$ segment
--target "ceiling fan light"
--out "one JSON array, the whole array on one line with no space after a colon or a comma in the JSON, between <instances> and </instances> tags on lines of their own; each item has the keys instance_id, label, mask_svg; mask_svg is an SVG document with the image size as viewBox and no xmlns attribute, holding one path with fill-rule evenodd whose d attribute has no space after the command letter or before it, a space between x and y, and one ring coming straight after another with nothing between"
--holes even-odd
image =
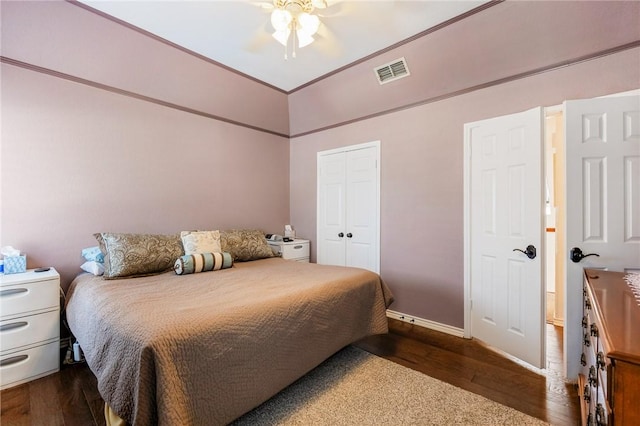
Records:
<instances>
[{"instance_id":1,"label":"ceiling fan light","mask_svg":"<svg viewBox=\"0 0 640 426\"><path fill-rule=\"evenodd\" d=\"M322 9L328 7L327 2L326 0L312 0L311 2L314 8L317 8Z\"/></svg>"},{"instance_id":2,"label":"ceiling fan light","mask_svg":"<svg viewBox=\"0 0 640 426\"><path fill-rule=\"evenodd\" d=\"M274 9L271 15L271 23L276 31L280 31L284 30L288 28L293 18L292 17L291 13L286 10L278 9Z\"/></svg>"},{"instance_id":3,"label":"ceiling fan light","mask_svg":"<svg viewBox=\"0 0 640 426\"><path fill-rule=\"evenodd\" d=\"M291 32L291 30L287 28L284 28L286 29L276 31L272 34L273 38L283 45L286 46Z\"/></svg>"},{"instance_id":4,"label":"ceiling fan light","mask_svg":"<svg viewBox=\"0 0 640 426\"><path fill-rule=\"evenodd\" d=\"M315 34L318 30L320 24L320 20L318 16L306 13L302 13L297 16L297 21L300 27L299 31L302 30L306 35L311 36Z\"/></svg>"},{"instance_id":5,"label":"ceiling fan light","mask_svg":"<svg viewBox=\"0 0 640 426\"><path fill-rule=\"evenodd\" d=\"M296 33L298 41L298 47L301 48L306 46L310 44L314 41L314 39L312 35L308 34L301 30L298 30Z\"/></svg>"}]
</instances>

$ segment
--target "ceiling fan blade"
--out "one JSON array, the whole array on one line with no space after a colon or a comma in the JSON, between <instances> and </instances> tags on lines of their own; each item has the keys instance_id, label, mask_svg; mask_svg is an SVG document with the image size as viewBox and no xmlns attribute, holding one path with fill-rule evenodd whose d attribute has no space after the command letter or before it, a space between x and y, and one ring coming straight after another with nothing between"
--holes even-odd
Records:
<instances>
[{"instance_id":1,"label":"ceiling fan blade","mask_svg":"<svg viewBox=\"0 0 640 426\"><path fill-rule=\"evenodd\" d=\"M328 18L341 16L348 15L353 11L354 7L354 2L338 1L333 1L329 3L328 8L320 9L315 9L314 13L323 18Z\"/></svg>"},{"instance_id":2,"label":"ceiling fan blade","mask_svg":"<svg viewBox=\"0 0 640 426\"><path fill-rule=\"evenodd\" d=\"M248 3L253 6L261 8L265 10L269 11L273 10L274 6L272 2L266 1L251 1Z\"/></svg>"},{"instance_id":3,"label":"ceiling fan blade","mask_svg":"<svg viewBox=\"0 0 640 426\"><path fill-rule=\"evenodd\" d=\"M327 25L323 23L318 30L316 34L316 41L313 45L315 48L321 51L325 54L332 57L339 57L343 52L342 44L339 39L330 29Z\"/></svg>"},{"instance_id":4,"label":"ceiling fan blade","mask_svg":"<svg viewBox=\"0 0 640 426\"><path fill-rule=\"evenodd\" d=\"M267 20L263 25L256 29L250 37L248 42L244 46L244 50L253 53L258 53L264 49L264 47L270 43L277 43L275 39L272 36L273 29L270 24Z\"/></svg>"}]
</instances>

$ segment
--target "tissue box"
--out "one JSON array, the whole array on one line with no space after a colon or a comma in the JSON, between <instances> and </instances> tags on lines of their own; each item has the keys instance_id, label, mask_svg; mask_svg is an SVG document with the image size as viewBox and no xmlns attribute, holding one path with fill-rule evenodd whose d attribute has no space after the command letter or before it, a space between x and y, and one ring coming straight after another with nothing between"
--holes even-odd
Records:
<instances>
[{"instance_id":1,"label":"tissue box","mask_svg":"<svg viewBox=\"0 0 640 426\"><path fill-rule=\"evenodd\" d=\"M22 273L26 272L26 255L20 255L18 256L14 256L4 257L4 274Z\"/></svg>"}]
</instances>

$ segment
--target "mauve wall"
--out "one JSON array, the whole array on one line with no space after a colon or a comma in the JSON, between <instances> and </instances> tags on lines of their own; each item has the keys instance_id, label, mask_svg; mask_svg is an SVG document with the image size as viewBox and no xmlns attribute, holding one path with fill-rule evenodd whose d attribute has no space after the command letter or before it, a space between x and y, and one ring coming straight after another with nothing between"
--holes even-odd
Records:
<instances>
[{"instance_id":1,"label":"mauve wall","mask_svg":"<svg viewBox=\"0 0 640 426\"><path fill-rule=\"evenodd\" d=\"M294 136L310 131L394 108L401 107L535 69L559 63L638 40L640 21L640 2L527 1L501 3L396 49L392 50L289 95L290 134ZM372 69L404 56L412 76L380 86Z\"/></svg>"},{"instance_id":2,"label":"mauve wall","mask_svg":"<svg viewBox=\"0 0 640 426\"><path fill-rule=\"evenodd\" d=\"M315 259L316 213L316 155L318 151L375 140L381 140L381 275L397 297L392 310L459 328L463 328L463 123L526 110L535 107L561 104L565 99L588 98L640 88L640 48L635 48L457 96L323 131L291 138L291 220L299 234L312 239L312 258ZM423 50L430 40L419 40L385 54L386 60L399 57L416 58L426 53L432 57L430 70L411 67L411 77L383 86L385 91L406 93L404 102L428 99L482 83L481 75L487 82L538 68L548 63L532 61L527 49L544 39L545 47L529 53L559 62L640 39L640 2L633 5L614 3L574 3L576 17L569 28L548 26L548 22L558 22L557 14L566 14L567 5L559 2L540 3L526 2L515 5L502 3L442 31L461 44L473 44L474 57L492 56L493 70L484 62L476 66L466 58L452 56L450 50L455 47L438 31L425 37L438 39L427 52ZM386 109L379 90L366 92L358 73L351 69L318 83L325 91L313 85L290 95L291 110L304 110L308 120L292 117L292 133L364 116L372 111ZM574 27L588 26L592 29L593 51L585 48ZM499 43L484 45L487 32L505 39ZM516 23L527 28L530 40L520 37ZM388 108L405 105L402 99L391 98ZM470 48L462 46L456 48L459 53ZM524 42L524 53L517 49ZM410 68L416 60L409 59ZM577 18L588 16L584 22Z\"/></svg>"},{"instance_id":3,"label":"mauve wall","mask_svg":"<svg viewBox=\"0 0 640 426\"><path fill-rule=\"evenodd\" d=\"M289 130L286 94L251 80L132 30L83 8L64 1L2 1L1 5L2 17L2 56L53 70L210 114L287 135Z\"/></svg>"},{"instance_id":4,"label":"mauve wall","mask_svg":"<svg viewBox=\"0 0 640 426\"><path fill-rule=\"evenodd\" d=\"M96 244L93 232L175 233L187 229L222 229L234 227L254 227L277 232L289 221L289 139L268 132L287 133L286 95L188 55L66 2L2 2L2 52L3 56L188 107L266 129L259 131L125 96L6 63L2 64L1 95L2 116L1 142L0 245L12 245L28 254L28 267L51 265L61 271L64 288L79 271L81 248ZM252 93L250 106L234 93Z\"/></svg>"}]
</instances>

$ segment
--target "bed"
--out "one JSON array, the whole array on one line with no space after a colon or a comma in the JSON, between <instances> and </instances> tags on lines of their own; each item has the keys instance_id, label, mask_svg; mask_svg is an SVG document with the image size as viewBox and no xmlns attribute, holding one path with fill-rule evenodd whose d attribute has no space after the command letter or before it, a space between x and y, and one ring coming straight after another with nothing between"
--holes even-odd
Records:
<instances>
[{"instance_id":1,"label":"bed","mask_svg":"<svg viewBox=\"0 0 640 426\"><path fill-rule=\"evenodd\" d=\"M246 262L235 262L232 268L188 275L177 275L172 272L137 278L108 280L88 274L80 274L70 286L66 308L68 325L82 347L88 365L97 377L99 392L111 410L130 425L175 425L226 424L261 404L344 347L366 336L387 333L386 309L393 300L391 293L377 274L362 269L302 263L274 257Z\"/></svg>"}]
</instances>

